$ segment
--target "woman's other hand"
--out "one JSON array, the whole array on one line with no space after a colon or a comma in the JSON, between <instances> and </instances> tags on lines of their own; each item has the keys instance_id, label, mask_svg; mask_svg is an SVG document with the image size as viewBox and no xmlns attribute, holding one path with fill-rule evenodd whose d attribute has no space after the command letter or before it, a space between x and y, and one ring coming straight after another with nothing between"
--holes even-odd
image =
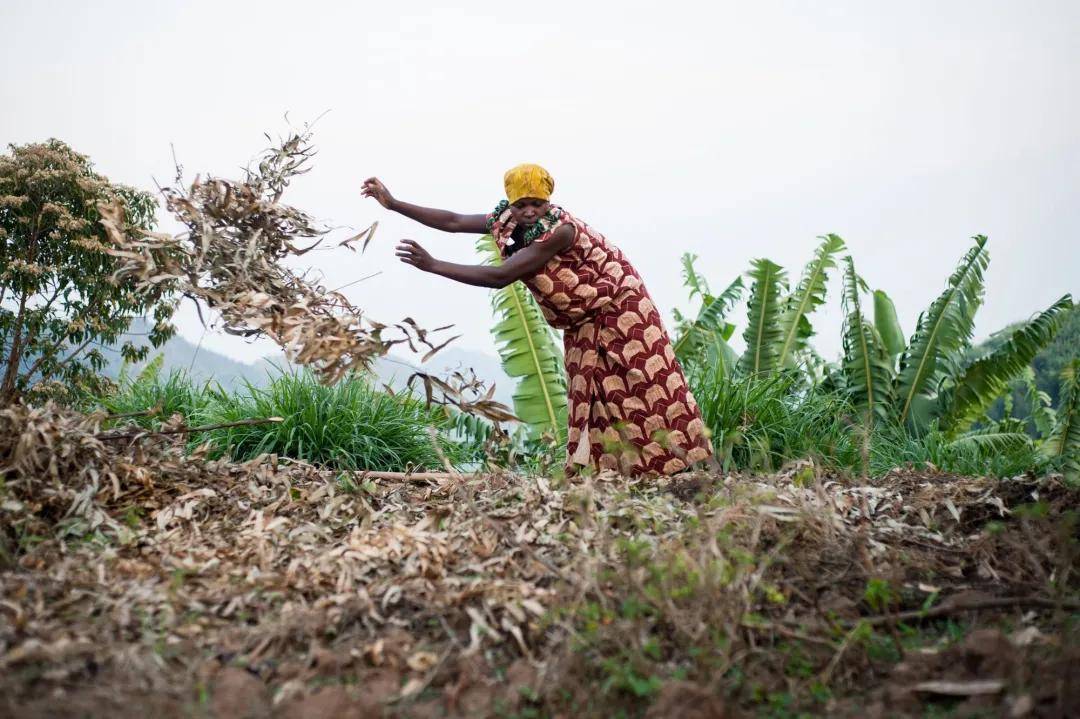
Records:
<instances>
[{"instance_id":1,"label":"woman's other hand","mask_svg":"<svg viewBox=\"0 0 1080 719\"><path fill-rule=\"evenodd\" d=\"M362 195L366 197L373 197L385 208L390 209L394 199L385 186L377 177L371 177L364 181L362 189Z\"/></svg>"},{"instance_id":2,"label":"woman's other hand","mask_svg":"<svg viewBox=\"0 0 1080 719\"><path fill-rule=\"evenodd\" d=\"M425 272L430 272L434 266L436 261L429 253L413 240L403 239L396 248L396 256L400 258L402 262L409 264Z\"/></svg>"}]
</instances>

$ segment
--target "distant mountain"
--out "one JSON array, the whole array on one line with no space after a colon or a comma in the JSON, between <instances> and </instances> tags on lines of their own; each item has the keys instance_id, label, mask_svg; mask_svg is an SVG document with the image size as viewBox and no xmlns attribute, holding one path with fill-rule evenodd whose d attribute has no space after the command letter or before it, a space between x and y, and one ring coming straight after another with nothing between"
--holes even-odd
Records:
<instances>
[{"instance_id":1,"label":"distant mountain","mask_svg":"<svg viewBox=\"0 0 1080 719\"><path fill-rule=\"evenodd\" d=\"M246 382L260 387L282 370L287 370L291 367L282 354L267 356L254 363L246 363L197 345L180 336L175 336L161 347L151 350L146 361L127 368L128 374L135 374L149 361L159 354L163 356L162 372L183 371L200 380L214 380L227 389L238 387ZM496 385L495 400L511 406L514 382L503 373L500 359L482 352L450 346L437 353L424 367L425 372L440 374L449 371L472 368L478 377L487 383ZM418 363L393 354L375 360L373 373L378 384L387 384L396 389L401 389L410 375L419 370ZM114 378L119 376L123 364L117 355L106 368L105 373ZM133 322L129 331L133 334L148 332L147 324L140 319Z\"/></svg>"}]
</instances>

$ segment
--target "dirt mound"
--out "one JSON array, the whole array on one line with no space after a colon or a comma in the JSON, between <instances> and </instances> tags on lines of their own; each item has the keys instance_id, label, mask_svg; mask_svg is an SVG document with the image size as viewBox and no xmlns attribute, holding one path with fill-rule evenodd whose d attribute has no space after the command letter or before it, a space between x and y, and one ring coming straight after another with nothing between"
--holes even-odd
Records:
<instances>
[{"instance_id":1,"label":"dirt mound","mask_svg":"<svg viewBox=\"0 0 1080 719\"><path fill-rule=\"evenodd\" d=\"M1062 715L1078 703L1069 667L1076 661L1077 563L1076 497L1054 478L994 480L901 471L869 484L820 475L806 466L768 477L698 475L657 482L604 475L570 482L506 475L465 476L436 481L404 481L340 483L338 474L269 457L245 464L209 463L162 438L102 439L99 420L57 410L12 409L0 414L0 495L10 562L0 575L0 713L45 717L78 705L87 715L113 716L138 706L164 716L297 715L301 707L327 715L478 716L533 712L579 716L652 715L740 716L758 711L863 716L877 705L895 714L970 706L1018 716Z\"/></svg>"}]
</instances>

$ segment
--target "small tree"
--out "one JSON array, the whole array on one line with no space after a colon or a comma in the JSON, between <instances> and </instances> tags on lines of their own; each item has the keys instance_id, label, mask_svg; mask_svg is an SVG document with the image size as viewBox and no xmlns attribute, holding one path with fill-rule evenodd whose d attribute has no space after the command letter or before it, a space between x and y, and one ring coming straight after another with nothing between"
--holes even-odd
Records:
<instances>
[{"instance_id":1,"label":"small tree","mask_svg":"<svg viewBox=\"0 0 1080 719\"><path fill-rule=\"evenodd\" d=\"M95 387L106 360L102 350L119 351L128 361L140 361L150 349L146 344L122 339L132 319L150 313L154 319L147 340L156 348L176 331L169 322L176 304L169 300L169 286L138 289L134 280L115 281L112 276L117 260L105 253L107 237L99 221L98 205L119 201L126 207L127 232L139 232L152 226L156 202L150 194L112 183L93 171L90 160L56 139L44 143L10 146L10 154L0 155L0 405L10 401L36 386L59 382L70 388Z\"/></svg>"}]
</instances>

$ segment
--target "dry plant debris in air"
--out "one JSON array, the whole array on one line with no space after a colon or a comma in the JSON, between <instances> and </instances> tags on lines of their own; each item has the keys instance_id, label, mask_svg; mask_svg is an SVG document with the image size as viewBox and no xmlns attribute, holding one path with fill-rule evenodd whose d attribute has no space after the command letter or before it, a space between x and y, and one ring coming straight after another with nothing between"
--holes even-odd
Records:
<instances>
[{"instance_id":1,"label":"dry plant debris in air","mask_svg":"<svg viewBox=\"0 0 1080 719\"><path fill-rule=\"evenodd\" d=\"M147 232L137 236L125 232L121 205L101 207L102 220L113 246L108 252L120 260L117 278L135 278L148 285L166 285L220 313L226 332L243 335L264 334L282 346L290 361L308 367L325 383L334 383L350 371L368 368L371 361L396 345L405 345L425 361L455 338L437 342L432 335L449 327L425 331L411 317L389 325L370 319L339 292L326 289L307 275L291 271L283 261L302 256L321 245L329 231L305 212L280 202L292 179L309 171L313 153L310 130L293 133L263 154L255 169L247 169L242 181L200 176L185 188L178 165L175 185L162 190L168 211L187 228L181 235ZM426 380L428 386L443 390L441 401L500 422L510 414L506 408L491 401L466 402L448 384ZM356 243L365 249L375 233L375 224L338 244L355 251Z\"/></svg>"}]
</instances>

